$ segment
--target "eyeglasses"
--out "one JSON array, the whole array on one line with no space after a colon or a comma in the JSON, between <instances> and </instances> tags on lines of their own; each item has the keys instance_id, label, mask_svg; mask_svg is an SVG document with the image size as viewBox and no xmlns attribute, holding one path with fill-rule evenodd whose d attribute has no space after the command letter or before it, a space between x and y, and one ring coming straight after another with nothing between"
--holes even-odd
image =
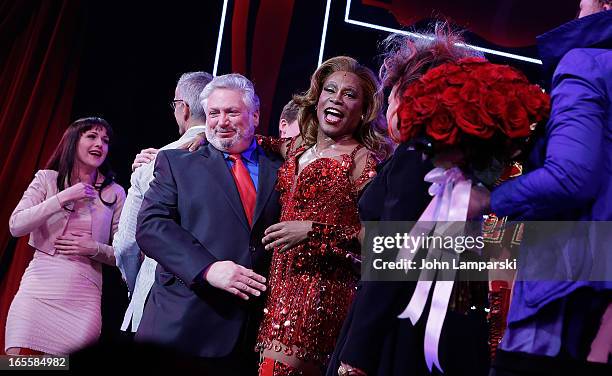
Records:
<instances>
[{"instance_id":1,"label":"eyeglasses","mask_svg":"<svg viewBox=\"0 0 612 376\"><path fill-rule=\"evenodd\" d=\"M188 107L189 107L188 103L181 99L173 99L170 103L170 108L171 106L172 110L175 110L177 103L182 102Z\"/></svg>"}]
</instances>

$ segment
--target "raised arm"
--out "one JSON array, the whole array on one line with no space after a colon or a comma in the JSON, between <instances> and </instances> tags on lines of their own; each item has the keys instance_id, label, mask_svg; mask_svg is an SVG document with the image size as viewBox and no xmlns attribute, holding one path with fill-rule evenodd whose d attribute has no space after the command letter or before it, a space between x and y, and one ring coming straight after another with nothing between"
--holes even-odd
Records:
<instances>
[{"instance_id":1,"label":"raised arm","mask_svg":"<svg viewBox=\"0 0 612 376\"><path fill-rule=\"evenodd\" d=\"M12 236L17 237L27 235L41 225L52 215L63 210L60 200L56 195L48 196L46 181L51 177L44 171L37 171L33 180L27 188L17 206L14 210L9 220L9 228Z\"/></svg>"},{"instance_id":2,"label":"raised arm","mask_svg":"<svg viewBox=\"0 0 612 376\"><path fill-rule=\"evenodd\" d=\"M299 135L295 137L291 138L279 138L268 136L256 135L258 144L263 148L274 153L279 154L286 160L288 154L293 150L302 145L302 139Z\"/></svg>"},{"instance_id":3,"label":"raised arm","mask_svg":"<svg viewBox=\"0 0 612 376\"><path fill-rule=\"evenodd\" d=\"M54 195L49 196L47 187L55 182L49 181L55 177L51 170L41 170L36 173L34 178L24 193L22 198L13 212L9 220L9 228L12 235L17 237L26 235L42 225L49 217L56 213L63 211L63 207L69 202L84 199L94 199L96 195L94 188L90 184L78 183Z\"/></svg>"}]
</instances>

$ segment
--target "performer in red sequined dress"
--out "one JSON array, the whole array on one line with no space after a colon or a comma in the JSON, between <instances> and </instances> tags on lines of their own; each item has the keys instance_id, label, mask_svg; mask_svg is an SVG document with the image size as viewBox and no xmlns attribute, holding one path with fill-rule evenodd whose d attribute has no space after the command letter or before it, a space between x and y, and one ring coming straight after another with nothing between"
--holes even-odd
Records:
<instances>
[{"instance_id":1,"label":"performer in red sequined dress","mask_svg":"<svg viewBox=\"0 0 612 376\"><path fill-rule=\"evenodd\" d=\"M312 77L310 89L303 95L294 98L300 107L299 119L301 135L290 140L259 139L263 145L281 152L287 161L279 170L277 188L281 193L282 214L280 223L269 227L263 240L269 250L274 250L269 279L269 293L258 337L257 350L261 351L264 359L260 368L260 375L321 375L324 371L350 304L359 278L358 265L360 250L358 235L361 227L357 210L358 193L374 175L377 162L387 157L390 151L389 143L384 135L384 122L381 111L383 102L378 79L369 69L360 65L353 58L337 57L322 64Z\"/></svg>"}]
</instances>

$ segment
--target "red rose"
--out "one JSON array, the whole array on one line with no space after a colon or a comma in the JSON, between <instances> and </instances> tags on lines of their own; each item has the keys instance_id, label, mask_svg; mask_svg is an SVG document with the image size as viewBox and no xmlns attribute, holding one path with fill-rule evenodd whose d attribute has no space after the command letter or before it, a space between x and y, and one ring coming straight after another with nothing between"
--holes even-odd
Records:
<instances>
[{"instance_id":1,"label":"red rose","mask_svg":"<svg viewBox=\"0 0 612 376\"><path fill-rule=\"evenodd\" d=\"M523 105L526 109L530 116L534 117L534 121L539 121L549 116L550 106L549 97L544 93L541 90L537 85L529 85L518 92L518 95Z\"/></svg>"},{"instance_id":2,"label":"red rose","mask_svg":"<svg viewBox=\"0 0 612 376\"><path fill-rule=\"evenodd\" d=\"M422 128L422 122L416 111L414 111L414 100L410 98L401 103L398 109L398 127L400 134L400 140L404 142L413 138L417 136L420 132Z\"/></svg>"},{"instance_id":3,"label":"red rose","mask_svg":"<svg viewBox=\"0 0 612 376\"><path fill-rule=\"evenodd\" d=\"M479 106L468 104L458 106L455 110L455 119L458 126L464 133L485 139L492 137L495 132L495 128L492 119L483 117Z\"/></svg>"},{"instance_id":4,"label":"red rose","mask_svg":"<svg viewBox=\"0 0 612 376\"><path fill-rule=\"evenodd\" d=\"M427 117L433 114L437 108L439 103L439 99L435 96L424 96L414 100L413 110L423 117Z\"/></svg>"},{"instance_id":5,"label":"red rose","mask_svg":"<svg viewBox=\"0 0 612 376\"><path fill-rule=\"evenodd\" d=\"M460 66L456 64L449 63L445 65L445 71L444 69L445 76L452 76L464 72L463 68Z\"/></svg>"},{"instance_id":6,"label":"red rose","mask_svg":"<svg viewBox=\"0 0 612 376\"><path fill-rule=\"evenodd\" d=\"M442 109L434 113L429 124L427 124L426 129L427 134L433 138L434 140L446 145L455 145L458 139L459 131L457 127L454 123L452 114L446 110Z\"/></svg>"},{"instance_id":7,"label":"red rose","mask_svg":"<svg viewBox=\"0 0 612 376\"><path fill-rule=\"evenodd\" d=\"M485 105L485 99L490 93L487 89L481 92L481 96L482 96L481 100L477 105L478 113L482 122L486 125L490 127L494 127L497 123L494 119L494 114L491 113Z\"/></svg>"},{"instance_id":8,"label":"red rose","mask_svg":"<svg viewBox=\"0 0 612 376\"><path fill-rule=\"evenodd\" d=\"M542 99L542 104L537 114L537 121L539 121L547 119L550 117L550 98L547 94L543 93L541 93Z\"/></svg>"},{"instance_id":9,"label":"red rose","mask_svg":"<svg viewBox=\"0 0 612 376\"><path fill-rule=\"evenodd\" d=\"M403 94L402 96L404 101L414 100L412 99L417 98L418 98L424 95L424 85L421 81L417 81L413 83L412 83Z\"/></svg>"},{"instance_id":10,"label":"red rose","mask_svg":"<svg viewBox=\"0 0 612 376\"><path fill-rule=\"evenodd\" d=\"M447 106L453 106L459 103L461 100L459 93L460 89L456 87L447 87L442 94L440 99L443 104Z\"/></svg>"},{"instance_id":11,"label":"red rose","mask_svg":"<svg viewBox=\"0 0 612 376\"><path fill-rule=\"evenodd\" d=\"M484 99L484 106L492 115L501 117L505 113L506 105L506 98L500 92L492 90L488 92Z\"/></svg>"},{"instance_id":12,"label":"red rose","mask_svg":"<svg viewBox=\"0 0 612 376\"><path fill-rule=\"evenodd\" d=\"M446 77L446 80L448 84L453 85L459 85L459 86L470 80L470 73L463 70L460 70L455 73Z\"/></svg>"},{"instance_id":13,"label":"red rose","mask_svg":"<svg viewBox=\"0 0 612 376\"><path fill-rule=\"evenodd\" d=\"M497 85L500 81L506 84L523 83L528 84L528 81L524 75L519 71L513 68L508 66L498 65L489 65L491 66L484 67L481 71L481 76L483 81L487 83L487 85Z\"/></svg>"},{"instance_id":14,"label":"red rose","mask_svg":"<svg viewBox=\"0 0 612 376\"><path fill-rule=\"evenodd\" d=\"M439 77L437 79L422 83L421 91L421 95L425 96L426 95L439 95L448 85L446 82L445 77Z\"/></svg>"},{"instance_id":15,"label":"red rose","mask_svg":"<svg viewBox=\"0 0 612 376\"><path fill-rule=\"evenodd\" d=\"M468 102L475 103L479 102L481 98L479 85L474 81L470 80L470 81L465 82L459 93L462 101Z\"/></svg>"},{"instance_id":16,"label":"red rose","mask_svg":"<svg viewBox=\"0 0 612 376\"><path fill-rule=\"evenodd\" d=\"M420 80L425 84L430 84L430 83L447 75L446 68L448 68L444 65L443 65L436 67L429 70L426 74L422 76Z\"/></svg>"},{"instance_id":17,"label":"red rose","mask_svg":"<svg viewBox=\"0 0 612 376\"><path fill-rule=\"evenodd\" d=\"M497 66L486 66L488 67L484 67L481 71L481 78L486 84L490 86L494 85L503 78L503 77L499 69L497 69Z\"/></svg>"},{"instance_id":18,"label":"red rose","mask_svg":"<svg viewBox=\"0 0 612 376\"><path fill-rule=\"evenodd\" d=\"M509 139L526 137L531 134L530 126L535 122L547 118L550 107L548 96L540 92L536 86L530 84L521 72L508 66L492 64L480 58L467 58L455 63L447 63L432 69L411 85L407 89L402 95L402 104L398 112L400 134L403 141L422 134L423 130L434 139L437 144L452 145L459 143L463 134L488 140L498 132L503 132Z\"/></svg>"},{"instance_id":19,"label":"red rose","mask_svg":"<svg viewBox=\"0 0 612 376\"><path fill-rule=\"evenodd\" d=\"M475 64L477 65L488 64L490 63L485 59L480 57L468 57L460 60L460 63L463 65Z\"/></svg>"},{"instance_id":20,"label":"red rose","mask_svg":"<svg viewBox=\"0 0 612 376\"><path fill-rule=\"evenodd\" d=\"M502 66L499 70L500 73L504 81L512 81L519 82L528 83L528 81L522 72L521 72L514 68L507 66Z\"/></svg>"},{"instance_id":21,"label":"red rose","mask_svg":"<svg viewBox=\"0 0 612 376\"><path fill-rule=\"evenodd\" d=\"M405 142L413 139L419 135L422 128L423 127L414 123L405 123L400 120L399 134L399 138L401 142Z\"/></svg>"},{"instance_id":22,"label":"red rose","mask_svg":"<svg viewBox=\"0 0 612 376\"><path fill-rule=\"evenodd\" d=\"M511 138L517 138L528 137L531 133L530 127L531 123L527 112L518 99L514 98L508 104L505 115L503 119L503 130L506 135Z\"/></svg>"},{"instance_id":23,"label":"red rose","mask_svg":"<svg viewBox=\"0 0 612 376\"><path fill-rule=\"evenodd\" d=\"M465 58L460 60L458 63L464 70L469 71L480 69L480 68L489 64L491 64L489 62L482 58L478 57L471 57L469 58Z\"/></svg>"}]
</instances>

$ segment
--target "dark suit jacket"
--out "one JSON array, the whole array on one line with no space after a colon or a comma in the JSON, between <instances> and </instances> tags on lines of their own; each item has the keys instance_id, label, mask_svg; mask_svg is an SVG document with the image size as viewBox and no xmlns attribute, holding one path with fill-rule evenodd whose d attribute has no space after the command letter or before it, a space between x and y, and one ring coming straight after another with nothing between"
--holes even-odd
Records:
<instances>
[{"instance_id":1,"label":"dark suit jacket","mask_svg":"<svg viewBox=\"0 0 612 376\"><path fill-rule=\"evenodd\" d=\"M170 150L159 152L154 173L155 178L146 194L138 217L137 242L145 254L158 262L155 280L135 339L169 346L188 354L207 358L228 356L232 351L255 346L253 336L263 304L263 297L242 300L205 282L202 275L204 270L216 261L230 260L266 276L269 268L270 255L263 247L261 241L265 229L278 221L280 210L275 183L278 169L282 162L281 158L258 149L259 173L253 229L249 227L235 183L221 152L209 144L192 153L181 150Z\"/></svg>"}]
</instances>

